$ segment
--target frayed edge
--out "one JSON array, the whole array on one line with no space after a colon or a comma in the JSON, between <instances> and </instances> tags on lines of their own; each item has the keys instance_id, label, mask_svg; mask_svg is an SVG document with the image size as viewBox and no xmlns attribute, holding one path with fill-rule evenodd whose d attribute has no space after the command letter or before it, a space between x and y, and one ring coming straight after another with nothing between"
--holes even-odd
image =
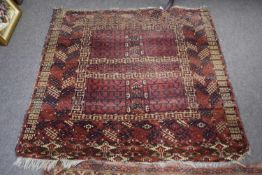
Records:
<instances>
[{"instance_id":1,"label":"frayed edge","mask_svg":"<svg viewBox=\"0 0 262 175\"><path fill-rule=\"evenodd\" d=\"M18 157L14 163L14 165L24 169L28 169L37 171L40 170L48 170L48 171L52 169L60 162L63 167L66 168L70 168L73 166L75 166L80 163L84 161L82 160L69 160L65 159L57 160L37 159L31 158L26 158Z\"/></svg>"},{"instance_id":2,"label":"frayed edge","mask_svg":"<svg viewBox=\"0 0 262 175\"><path fill-rule=\"evenodd\" d=\"M54 7L53 10L62 10L67 11L82 12L86 11L91 12L95 12L112 11L131 11L144 10L148 10L153 9L151 10L158 9L165 10L162 6L158 7L150 7L134 8L116 8L100 9L96 9L80 8L75 8L77 9L72 8L68 8L61 6L59 7ZM192 6L192 8L180 6L174 5L176 6L171 7L171 9L177 9L194 10L199 10L204 9L206 8L199 7L193 8Z\"/></svg>"},{"instance_id":3,"label":"frayed edge","mask_svg":"<svg viewBox=\"0 0 262 175\"><path fill-rule=\"evenodd\" d=\"M237 160L230 159L228 160L234 164L238 165L242 167L246 167L246 166L243 162L244 159L246 159L246 157L250 156L252 151L251 151L250 147L247 151L248 152L246 152L240 156Z\"/></svg>"},{"instance_id":4,"label":"frayed edge","mask_svg":"<svg viewBox=\"0 0 262 175\"><path fill-rule=\"evenodd\" d=\"M237 160L230 160L227 162L204 162L182 161L166 161L146 163L147 162L117 162L90 160L67 160L69 159L54 160L40 159L28 158L18 157L17 159L14 163L14 165L24 169L36 170L46 170L50 171L51 169L55 168L58 163L61 163L62 167L66 169L70 168L77 165L81 163L81 162L88 161L106 164L111 165L120 165L124 163L125 165L136 166L144 166L148 165L162 167L162 168L170 166L175 166L179 168L187 167L198 168L211 168L228 167L232 165L237 165L242 167L246 167L246 165L241 162L245 157L251 154L250 150L244 154Z\"/></svg>"},{"instance_id":5,"label":"frayed edge","mask_svg":"<svg viewBox=\"0 0 262 175\"><path fill-rule=\"evenodd\" d=\"M176 5L171 8L174 8L180 9L191 10L200 10L205 8L207 6L193 7L188 7Z\"/></svg>"}]
</instances>

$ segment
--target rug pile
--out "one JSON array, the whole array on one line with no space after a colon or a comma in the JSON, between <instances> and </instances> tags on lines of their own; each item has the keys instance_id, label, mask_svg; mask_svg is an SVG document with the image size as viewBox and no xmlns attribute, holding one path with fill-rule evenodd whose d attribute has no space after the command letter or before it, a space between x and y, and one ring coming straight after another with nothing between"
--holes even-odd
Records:
<instances>
[{"instance_id":1,"label":"rug pile","mask_svg":"<svg viewBox=\"0 0 262 175\"><path fill-rule=\"evenodd\" d=\"M105 169L111 166L126 170L136 164L155 167L172 166L176 164L189 165L193 167L201 167L209 165L218 166L219 162L223 163L241 160L248 150L248 145L230 83L227 75L225 63L219 46L218 39L209 12L205 9L191 9L173 8L166 11L158 9L91 11L83 11L59 9L54 10L52 21L42 56L42 62L32 98L31 104L26 114L21 134L16 149L17 159L16 164L21 167L33 169L52 169L59 162L66 168L76 165L84 161L96 162L89 170Z\"/></svg>"}]
</instances>

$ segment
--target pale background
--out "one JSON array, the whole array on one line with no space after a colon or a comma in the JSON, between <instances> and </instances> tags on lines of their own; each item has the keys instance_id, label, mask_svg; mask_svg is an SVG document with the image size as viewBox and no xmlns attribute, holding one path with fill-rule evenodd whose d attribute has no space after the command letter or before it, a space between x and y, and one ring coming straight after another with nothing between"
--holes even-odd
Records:
<instances>
[{"instance_id":1,"label":"pale background","mask_svg":"<svg viewBox=\"0 0 262 175\"><path fill-rule=\"evenodd\" d=\"M73 8L84 8L92 10L97 9L122 8L134 8L157 7L165 4L168 0L25 0L22 6L23 12L22 17L10 42L8 47L0 47L0 175L24 175L39 174L39 172L26 171L11 165L15 160L15 145L23 122L24 114L28 107L33 89L40 62L40 57L45 37L47 33L52 13L52 9L60 7ZM262 1L256 0L177 0L176 5L188 7L200 7L205 6L209 8L213 17L220 40L222 48L228 68L230 79L232 83L241 114L244 125L251 147L252 154L245 161L250 163L262 161L262 74Z\"/></svg>"}]
</instances>

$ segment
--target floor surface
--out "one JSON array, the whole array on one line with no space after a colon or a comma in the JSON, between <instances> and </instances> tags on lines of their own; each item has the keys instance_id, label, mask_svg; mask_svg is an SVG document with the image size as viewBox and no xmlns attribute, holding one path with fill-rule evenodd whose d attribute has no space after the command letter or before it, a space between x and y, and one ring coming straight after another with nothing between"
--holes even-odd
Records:
<instances>
[{"instance_id":1,"label":"floor surface","mask_svg":"<svg viewBox=\"0 0 262 175\"><path fill-rule=\"evenodd\" d=\"M22 6L23 14L8 47L0 47L0 175L24 175L39 174L39 172L33 172L20 169L12 165L15 160L15 147L26 109L28 108L34 84L39 67L41 53L45 37L47 33L52 13L52 9L62 7L79 9L84 8L92 10L97 9L122 8L133 8L158 7L165 4L168 0L25 0ZM251 155L244 161L248 163L262 162L262 58L262 1L255 0L177 0L176 5L188 7L200 7L205 6L209 8L213 17L227 65L229 74L240 110L242 119L251 147Z\"/></svg>"}]
</instances>

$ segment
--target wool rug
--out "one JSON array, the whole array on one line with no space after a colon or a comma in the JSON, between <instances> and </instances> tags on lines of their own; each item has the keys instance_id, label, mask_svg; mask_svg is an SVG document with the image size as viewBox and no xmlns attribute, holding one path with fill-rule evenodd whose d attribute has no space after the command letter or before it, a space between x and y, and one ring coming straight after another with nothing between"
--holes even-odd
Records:
<instances>
[{"instance_id":1,"label":"wool rug","mask_svg":"<svg viewBox=\"0 0 262 175\"><path fill-rule=\"evenodd\" d=\"M66 168L87 160L100 162L99 167L110 165L124 165L128 166L133 164L158 166L162 166L179 163L196 167L205 166L209 163L214 166L241 160L248 150L248 144L240 118L239 112L227 74L225 62L221 52L214 26L207 9L193 9L173 8L166 11L158 9L122 10L90 11L58 9L54 10L51 24L42 55L42 60L31 103L26 114L20 137L16 148L17 160L15 164L24 168L37 169L52 169L59 161Z\"/></svg>"}]
</instances>

